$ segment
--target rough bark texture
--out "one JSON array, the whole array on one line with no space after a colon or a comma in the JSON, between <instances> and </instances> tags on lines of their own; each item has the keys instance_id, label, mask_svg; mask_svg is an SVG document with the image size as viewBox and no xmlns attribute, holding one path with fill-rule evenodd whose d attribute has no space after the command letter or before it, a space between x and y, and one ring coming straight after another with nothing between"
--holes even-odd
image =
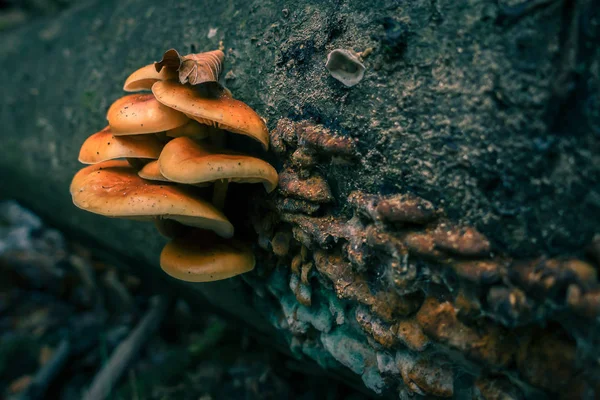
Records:
<instances>
[{"instance_id":1,"label":"rough bark texture","mask_svg":"<svg viewBox=\"0 0 600 400\"><path fill-rule=\"evenodd\" d=\"M518 398L551 395L593 397L599 393L598 318L600 295L596 274L600 256L600 241L592 241L600 219L600 58L598 42L598 6L589 0L531 1L509 8L513 3L471 0L349 2L294 1L96 1L72 8L55 19L37 22L0 37L1 84L3 88L0 160L0 194L17 198L72 232L84 232L107 247L136 259L142 268L155 268L163 240L148 224L104 219L73 208L67 186L78 167L78 148L86 137L104 127L106 108L121 95L124 78L135 68L157 60L171 46L184 53L225 47L225 85L267 119L274 150L268 157L283 173L279 192L268 198L253 190L234 188L228 206L239 234L255 241L259 268L243 280L193 286L216 304L258 324L271 321L296 354L332 369L349 368L373 391L389 395L472 396L479 398ZM324 67L327 53L338 47L364 52L365 79L349 89L331 77ZM257 147L240 140L233 143L260 153Z\"/></svg>"}]
</instances>

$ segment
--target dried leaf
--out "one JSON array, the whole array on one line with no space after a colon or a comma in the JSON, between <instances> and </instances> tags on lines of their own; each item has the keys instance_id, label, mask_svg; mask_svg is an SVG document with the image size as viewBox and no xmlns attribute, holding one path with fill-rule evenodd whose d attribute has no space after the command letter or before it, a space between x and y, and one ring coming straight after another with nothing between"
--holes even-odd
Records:
<instances>
[{"instance_id":1,"label":"dried leaf","mask_svg":"<svg viewBox=\"0 0 600 400\"><path fill-rule=\"evenodd\" d=\"M183 61L183 57L181 57L179 53L174 49L170 49L165 52L161 61L155 63L155 67L157 72L161 72L162 68L166 68L175 70L179 70L180 66Z\"/></svg>"},{"instance_id":2,"label":"dried leaf","mask_svg":"<svg viewBox=\"0 0 600 400\"><path fill-rule=\"evenodd\" d=\"M224 57L224 53L218 50L196 54L192 54L185 56L183 61L179 69L179 78L181 83L184 84L188 82L193 85L195 85L207 82L217 82L222 69L222 64Z\"/></svg>"},{"instance_id":3,"label":"dried leaf","mask_svg":"<svg viewBox=\"0 0 600 400\"><path fill-rule=\"evenodd\" d=\"M222 64L224 57L224 53L220 50L182 56L173 48L165 52L161 61L155 63L155 67L158 73L163 68L173 69L179 72L179 79L182 84L189 83L193 85L209 82L218 82L219 76L222 71Z\"/></svg>"}]
</instances>

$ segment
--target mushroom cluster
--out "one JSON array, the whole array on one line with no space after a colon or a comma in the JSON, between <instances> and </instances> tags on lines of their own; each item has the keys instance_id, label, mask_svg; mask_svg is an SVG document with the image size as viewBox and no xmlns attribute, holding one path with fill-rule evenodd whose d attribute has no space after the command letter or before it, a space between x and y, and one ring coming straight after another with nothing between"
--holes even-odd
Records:
<instances>
[{"instance_id":1,"label":"mushroom cluster","mask_svg":"<svg viewBox=\"0 0 600 400\"><path fill-rule=\"evenodd\" d=\"M225 131L246 136L260 143L266 151L269 145L268 129L260 116L246 104L233 98L231 92L218 83L225 54L220 50L183 56L174 50L168 50L159 62L142 67L129 76L123 86L126 92L152 91L149 93L134 93L120 98L111 105L107 114L108 126L88 138L80 149L79 162L90 165L77 172L72 181L70 189L74 204L81 209L105 216L154 221L160 233L172 239L161 252L160 265L167 274L184 281L203 282L224 279L252 270L255 262L251 248L234 238L234 227L223 212L228 183L262 183L269 193L278 185L278 174L272 166L262 159L225 149Z\"/></svg>"}]
</instances>

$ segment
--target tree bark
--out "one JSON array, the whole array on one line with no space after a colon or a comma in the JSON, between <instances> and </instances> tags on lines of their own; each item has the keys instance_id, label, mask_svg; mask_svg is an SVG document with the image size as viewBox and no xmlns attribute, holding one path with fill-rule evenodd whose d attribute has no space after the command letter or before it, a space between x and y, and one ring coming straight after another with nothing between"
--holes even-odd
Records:
<instances>
[{"instance_id":1,"label":"tree bark","mask_svg":"<svg viewBox=\"0 0 600 400\"><path fill-rule=\"evenodd\" d=\"M531 0L512 7L484 0L464 1L367 2L321 1L125 1L94 1L69 9L55 18L36 21L0 37L1 97L0 195L16 198L66 231L88 237L118 255L126 255L142 274L149 270L160 279L157 256L165 242L150 224L104 218L74 208L68 186L76 170L79 147L87 136L104 128L106 108L122 94L123 81L134 69L160 59L163 52L172 47L183 53L215 50L222 43L226 55L224 81L235 97L249 104L268 121L273 150L266 156L286 178L275 195L267 196L245 186L230 190L227 207L239 235L255 242L257 271L229 281L185 287L273 336L273 326L296 355L335 370L350 369L370 390L392 396L420 393L432 396L506 396L587 395L598 393L599 371L593 360L600 354L597 338L600 291L596 275L600 256L600 242L594 239L600 218L600 55L598 43L598 6L590 0ZM348 88L330 76L325 66L327 54L338 47L361 53L367 73L358 85ZM233 145L261 155L259 148L234 137Z\"/></svg>"}]
</instances>

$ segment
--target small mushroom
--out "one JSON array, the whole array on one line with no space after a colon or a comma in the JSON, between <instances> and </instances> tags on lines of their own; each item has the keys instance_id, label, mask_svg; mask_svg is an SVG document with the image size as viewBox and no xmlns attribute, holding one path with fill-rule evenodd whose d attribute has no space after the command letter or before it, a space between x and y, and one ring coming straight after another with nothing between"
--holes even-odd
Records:
<instances>
[{"instance_id":1,"label":"small mushroom","mask_svg":"<svg viewBox=\"0 0 600 400\"><path fill-rule=\"evenodd\" d=\"M194 87L181 85L171 81L159 81L153 85L152 90L157 100L166 106L177 110L201 123L223 129L231 132L248 136L260 142L265 150L268 150L269 133L265 124L261 117L247 105L224 94L213 91L204 87Z\"/></svg>"},{"instance_id":2,"label":"small mushroom","mask_svg":"<svg viewBox=\"0 0 600 400\"><path fill-rule=\"evenodd\" d=\"M347 87L351 87L359 83L364 78L365 66L360 61L354 52L344 49L336 49L331 52L328 55L326 66L332 77L341 82Z\"/></svg>"},{"instance_id":3,"label":"small mushroom","mask_svg":"<svg viewBox=\"0 0 600 400\"><path fill-rule=\"evenodd\" d=\"M127 92L133 92L145 90L150 90L153 84L158 81L164 80L177 79L178 75L177 71L170 69L164 69L158 73L153 62L153 64L147 65L133 72L127 79L124 85L123 90Z\"/></svg>"},{"instance_id":4,"label":"small mushroom","mask_svg":"<svg viewBox=\"0 0 600 400\"><path fill-rule=\"evenodd\" d=\"M158 162L162 175L174 182L189 184L198 184L208 182L215 182L213 202L218 208L223 208L228 182L247 183L262 183L268 192L273 191L277 185L278 181L277 171L269 164L261 159L224 150L208 144L200 144L187 137L180 137L173 140L166 145L162 152Z\"/></svg>"},{"instance_id":5,"label":"small mushroom","mask_svg":"<svg viewBox=\"0 0 600 400\"><path fill-rule=\"evenodd\" d=\"M209 82L218 82L220 73L222 72L222 64L224 57L224 53L220 50L218 50L182 56L173 48L164 53L162 60L154 64L155 71L160 72L167 70L170 71L178 71L179 80L181 84L187 84L196 85Z\"/></svg>"},{"instance_id":6,"label":"small mushroom","mask_svg":"<svg viewBox=\"0 0 600 400\"><path fill-rule=\"evenodd\" d=\"M159 165L157 160L150 162L143 166L138 172L138 176L146 180L159 181L169 182L170 180L163 176L160 171Z\"/></svg>"},{"instance_id":7,"label":"small mushroom","mask_svg":"<svg viewBox=\"0 0 600 400\"><path fill-rule=\"evenodd\" d=\"M106 216L146 220L158 217L172 219L186 225L211 230L223 237L232 237L234 228L225 216L208 202L179 186L145 180L139 177L134 169L124 160L114 160L100 163L83 168L73 178L70 189L74 204L78 207L90 212Z\"/></svg>"},{"instance_id":8,"label":"small mushroom","mask_svg":"<svg viewBox=\"0 0 600 400\"><path fill-rule=\"evenodd\" d=\"M149 180L157 181L172 182L172 181L166 178L160 171L158 160L155 160L148 163L141 168L138 172L138 176L144 179ZM198 183L193 186L202 187L206 187L211 185L211 183Z\"/></svg>"},{"instance_id":9,"label":"small mushroom","mask_svg":"<svg viewBox=\"0 0 600 400\"><path fill-rule=\"evenodd\" d=\"M184 114L166 106L157 101L152 94L131 94L123 97L114 102L110 107L107 114L107 118L113 134L118 135L129 135L153 133L170 130L186 124L190 119Z\"/></svg>"},{"instance_id":10,"label":"small mushroom","mask_svg":"<svg viewBox=\"0 0 600 400\"><path fill-rule=\"evenodd\" d=\"M235 240L225 240L217 237L207 232L195 232L190 235L175 239L166 245L161 253L160 264L163 270L169 275L177 279L190 282L206 282L226 279L252 270L256 264L251 248Z\"/></svg>"},{"instance_id":11,"label":"small mushroom","mask_svg":"<svg viewBox=\"0 0 600 400\"><path fill-rule=\"evenodd\" d=\"M114 136L109 126L92 135L84 142L80 150L79 157L79 162L86 164L95 164L100 162L119 158L146 159L158 159L163 146L161 142L153 135L131 136Z\"/></svg>"}]
</instances>

